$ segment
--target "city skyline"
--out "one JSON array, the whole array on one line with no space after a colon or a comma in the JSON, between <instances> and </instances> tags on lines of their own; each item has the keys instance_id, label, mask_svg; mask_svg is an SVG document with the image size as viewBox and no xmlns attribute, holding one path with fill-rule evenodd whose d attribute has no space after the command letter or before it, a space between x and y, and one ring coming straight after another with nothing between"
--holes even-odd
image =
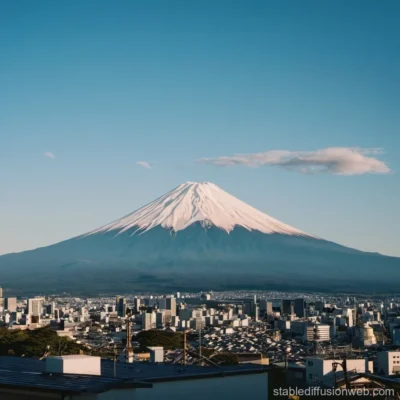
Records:
<instances>
[{"instance_id":1,"label":"city skyline","mask_svg":"<svg viewBox=\"0 0 400 400\"><path fill-rule=\"evenodd\" d=\"M182 1L145 3L122 1L116 7L104 1L88 1L82 4L22 1L0 5L0 33L9 39L0 43L1 65L0 84L2 88L0 130L0 254L36 248L71 238L105 224L146 204L161 194L186 181L210 181L263 212L313 235L361 250L399 256L397 233L400 215L397 211L400 196L398 152L400 148L398 109L400 91L397 18L400 4L390 0L383 6L376 3L360 1L325 4L315 1L289 4L255 1L251 8L243 2L205 2L189 4Z\"/></svg>"}]
</instances>

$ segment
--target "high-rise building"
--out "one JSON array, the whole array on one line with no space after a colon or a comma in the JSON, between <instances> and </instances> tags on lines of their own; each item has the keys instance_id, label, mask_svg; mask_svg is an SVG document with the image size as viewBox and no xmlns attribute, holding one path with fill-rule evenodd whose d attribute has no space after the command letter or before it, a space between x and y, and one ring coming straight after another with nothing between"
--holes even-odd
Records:
<instances>
[{"instance_id":1,"label":"high-rise building","mask_svg":"<svg viewBox=\"0 0 400 400\"><path fill-rule=\"evenodd\" d=\"M163 328L163 327L165 323L165 311L161 311L156 313L156 327L159 328Z\"/></svg>"},{"instance_id":2,"label":"high-rise building","mask_svg":"<svg viewBox=\"0 0 400 400\"><path fill-rule=\"evenodd\" d=\"M3 296L3 290L1 286L0 287L0 298L4 297Z\"/></svg>"},{"instance_id":3,"label":"high-rise building","mask_svg":"<svg viewBox=\"0 0 400 400\"><path fill-rule=\"evenodd\" d=\"M37 297L36 298L32 298L28 299L28 314L31 318L31 323L36 323L40 322L40 318L42 313L42 308L43 298Z\"/></svg>"},{"instance_id":4,"label":"high-rise building","mask_svg":"<svg viewBox=\"0 0 400 400\"><path fill-rule=\"evenodd\" d=\"M124 297L117 297L118 301L117 306L116 304L118 316L122 318L125 318L126 314L126 298Z\"/></svg>"},{"instance_id":5,"label":"high-rise building","mask_svg":"<svg viewBox=\"0 0 400 400\"><path fill-rule=\"evenodd\" d=\"M146 330L155 329L156 327L156 313L154 312L147 313L147 312L142 314L142 330Z\"/></svg>"},{"instance_id":6,"label":"high-rise building","mask_svg":"<svg viewBox=\"0 0 400 400\"><path fill-rule=\"evenodd\" d=\"M304 299L300 298L301 299L295 299L294 304L294 312L298 318L302 318L306 317L306 303Z\"/></svg>"},{"instance_id":7,"label":"high-rise building","mask_svg":"<svg viewBox=\"0 0 400 400\"><path fill-rule=\"evenodd\" d=\"M141 299L136 297L135 296L133 305L136 312L139 312L141 304Z\"/></svg>"},{"instance_id":8,"label":"high-rise building","mask_svg":"<svg viewBox=\"0 0 400 400\"><path fill-rule=\"evenodd\" d=\"M271 301L264 300L260 300L259 304L260 312L264 314L265 313L268 315L272 315L273 313L273 305Z\"/></svg>"},{"instance_id":9,"label":"high-rise building","mask_svg":"<svg viewBox=\"0 0 400 400\"><path fill-rule=\"evenodd\" d=\"M166 304L167 308L166 309L171 311L171 317L174 316L176 316L176 299L173 297L168 297L167 300Z\"/></svg>"},{"instance_id":10,"label":"high-rise building","mask_svg":"<svg viewBox=\"0 0 400 400\"><path fill-rule=\"evenodd\" d=\"M256 304L255 303L253 308L254 312L254 321L256 321L256 323L259 319L259 306Z\"/></svg>"},{"instance_id":11,"label":"high-rise building","mask_svg":"<svg viewBox=\"0 0 400 400\"><path fill-rule=\"evenodd\" d=\"M17 298L13 297L10 297L5 299L5 309L6 309L11 312L16 312L17 308Z\"/></svg>"},{"instance_id":12,"label":"high-rise building","mask_svg":"<svg viewBox=\"0 0 400 400\"><path fill-rule=\"evenodd\" d=\"M28 299L28 314L31 315L36 316L40 316L42 311L42 305L43 299L39 297L35 297L37 298L32 298Z\"/></svg>"},{"instance_id":13,"label":"high-rise building","mask_svg":"<svg viewBox=\"0 0 400 400\"><path fill-rule=\"evenodd\" d=\"M170 311L170 316L176 316L176 299L172 296L170 297L165 297L161 299L159 299L158 304L160 310L166 310Z\"/></svg>"},{"instance_id":14,"label":"high-rise building","mask_svg":"<svg viewBox=\"0 0 400 400\"><path fill-rule=\"evenodd\" d=\"M196 310L195 313L195 318L191 323L191 327L196 330L200 330L204 329L205 325L205 319L202 315L202 313L200 310Z\"/></svg>"},{"instance_id":15,"label":"high-rise building","mask_svg":"<svg viewBox=\"0 0 400 400\"><path fill-rule=\"evenodd\" d=\"M286 299L282 299L281 302L281 313L284 314L290 315L291 314L291 310L292 300Z\"/></svg>"}]
</instances>

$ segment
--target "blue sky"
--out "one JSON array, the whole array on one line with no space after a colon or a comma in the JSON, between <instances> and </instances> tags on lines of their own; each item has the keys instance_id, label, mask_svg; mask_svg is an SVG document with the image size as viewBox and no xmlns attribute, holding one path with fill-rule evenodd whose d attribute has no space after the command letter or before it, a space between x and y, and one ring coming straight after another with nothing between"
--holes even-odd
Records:
<instances>
[{"instance_id":1,"label":"blue sky","mask_svg":"<svg viewBox=\"0 0 400 400\"><path fill-rule=\"evenodd\" d=\"M330 1L228 1L224 0L180 1L28 1L0 2L0 254L49 244L86 232L132 211L185 181L211 181L259 209L291 225L318 236L364 250L399 256L400 196L399 168L400 134L400 35L399 31L400 5L399 1L345 0ZM379 151L354 150L357 160L339 153L333 159L314 151L331 148L384 149ZM298 160L314 167L317 157L324 169L315 174L298 166ZM285 151L284 161L270 163L270 156L275 149ZM220 165L223 155L235 160L236 166ZM138 160L149 163L152 169L137 165ZM237 162L236 153L249 155Z\"/></svg>"}]
</instances>

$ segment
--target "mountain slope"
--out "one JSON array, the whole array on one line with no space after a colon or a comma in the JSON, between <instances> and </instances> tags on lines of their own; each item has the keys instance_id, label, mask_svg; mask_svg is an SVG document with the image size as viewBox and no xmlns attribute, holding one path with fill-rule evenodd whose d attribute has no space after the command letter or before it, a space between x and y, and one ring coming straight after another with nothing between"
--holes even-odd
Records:
<instances>
[{"instance_id":1,"label":"mountain slope","mask_svg":"<svg viewBox=\"0 0 400 400\"><path fill-rule=\"evenodd\" d=\"M250 231L254 230L266 233L277 233L295 235L310 236L259 211L224 191L214 184L207 182L202 183L186 182L154 201L134 212L118 220L91 232L87 235L105 232L114 231L121 233L135 227L134 233L143 233L157 226L172 230L176 232L184 229L196 222L202 222L205 228L211 225L230 233L235 227L240 226Z\"/></svg>"},{"instance_id":2,"label":"mountain slope","mask_svg":"<svg viewBox=\"0 0 400 400\"><path fill-rule=\"evenodd\" d=\"M202 289L210 287L216 289L245 287L271 289L331 289L335 290L395 289L397 285L396 278L400 277L400 259L362 252L313 237L278 221L258 211L209 183L186 183L131 214L85 235L46 247L17 254L11 254L0 257L0 269L2 285L25 291L57 291L64 290L79 293L118 292L136 290L151 290Z\"/></svg>"}]
</instances>

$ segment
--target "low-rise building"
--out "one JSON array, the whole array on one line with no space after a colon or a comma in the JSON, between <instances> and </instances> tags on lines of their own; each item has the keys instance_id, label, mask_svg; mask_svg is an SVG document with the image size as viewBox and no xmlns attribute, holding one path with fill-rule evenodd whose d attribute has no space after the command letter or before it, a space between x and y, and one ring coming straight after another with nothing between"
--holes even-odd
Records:
<instances>
[{"instance_id":1,"label":"low-rise building","mask_svg":"<svg viewBox=\"0 0 400 400\"><path fill-rule=\"evenodd\" d=\"M383 351L377 353L376 368L376 373L384 375L400 375L400 351Z\"/></svg>"}]
</instances>

